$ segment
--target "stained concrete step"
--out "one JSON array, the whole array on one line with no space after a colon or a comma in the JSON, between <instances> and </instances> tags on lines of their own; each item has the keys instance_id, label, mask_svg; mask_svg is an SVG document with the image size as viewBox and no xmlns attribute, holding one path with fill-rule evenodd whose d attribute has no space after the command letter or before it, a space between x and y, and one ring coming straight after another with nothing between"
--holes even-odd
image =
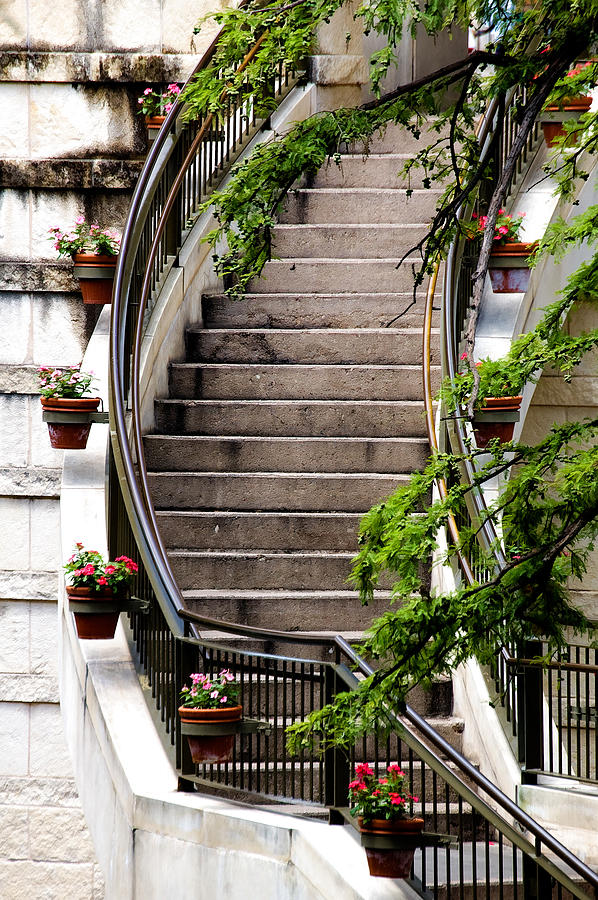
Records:
<instances>
[{"instance_id":1,"label":"stained concrete step","mask_svg":"<svg viewBox=\"0 0 598 900\"><path fill-rule=\"evenodd\" d=\"M169 559L180 590L215 587L232 590L242 584L245 589L251 590L283 588L291 584L295 590L342 589L347 586L347 579L351 571L351 561L356 553L340 551L300 551L290 552L233 550L223 551L169 551ZM278 614L284 618L284 609ZM323 608L320 615L325 616L326 612ZM334 620L334 608L331 612ZM363 622L363 616L358 621Z\"/></svg>"},{"instance_id":2,"label":"stained concrete step","mask_svg":"<svg viewBox=\"0 0 598 900\"><path fill-rule=\"evenodd\" d=\"M407 481L406 476L374 474L349 475L266 473L150 473L148 477L155 508L163 510L187 509L198 510L215 510L314 511L365 512L375 503L387 497L398 485Z\"/></svg>"},{"instance_id":3,"label":"stained concrete step","mask_svg":"<svg viewBox=\"0 0 598 900\"><path fill-rule=\"evenodd\" d=\"M260 278L251 280L249 287L250 293L299 293L330 294L332 287L335 292L364 294L372 292L383 293L406 293L414 289L413 266L418 272L422 260L415 257L405 259L400 265L400 257L374 259L360 258L350 258L340 259L324 257L311 258L291 257L280 260L271 260L265 265Z\"/></svg>"},{"instance_id":4,"label":"stained concrete step","mask_svg":"<svg viewBox=\"0 0 598 900\"><path fill-rule=\"evenodd\" d=\"M346 584L343 589L291 590L287 589L235 590L185 590L183 594L188 609L211 617L217 617L230 622L247 623L257 627L289 631L289 643L282 641L268 641L266 652L309 660L330 659L327 649L293 642L293 635L299 631L306 631L306 624L312 623L314 632L330 632L331 636L339 633L339 623L342 623L342 632L349 641L356 641L375 616L380 615L389 607L389 593L384 591L376 591L374 601L366 607L362 607L356 591L348 590ZM251 639L241 642L235 639L237 645L250 650L256 648L264 650L264 643ZM202 632L205 638L219 641L221 636L216 632L210 634Z\"/></svg>"},{"instance_id":5,"label":"stained concrete step","mask_svg":"<svg viewBox=\"0 0 598 900\"><path fill-rule=\"evenodd\" d=\"M285 200L279 218L282 224L362 224L371 225L391 223L411 223L428 225L431 221L442 192L436 189L414 189L409 197L406 191L365 187L361 188L298 188L291 191Z\"/></svg>"},{"instance_id":6,"label":"stained concrete step","mask_svg":"<svg viewBox=\"0 0 598 900\"><path fill-rule=\"evenodd\" d=\"M361 516L357 513L310 513L215 511L163 511L157 513L159 527L165 546L170 548L183 547L190 550L224 550L232 547L249 550L312 550L325 549L357 552L357 533Z\"/></svg>"},{"instance_id":7,"label":"stained concrete step","mask_svg":"<svg viewBox=\"0 0 598 900\"><path fill-rule=\"evenodd\" d=\"M393 437L397 436L424 437L426 433L422 404L415 401L333 401L311 400L244 401L224 400L160 400L155 402L156 433L173 434L301 436L324 436Z\"/></svg>"},{"instance_id":8,"label":"stained concrete step","mask_svg":"<svg viewBox=\"0 0 598 900\"><path fill-rule=\"evenodd\" d=\"M419 400L423 397L421 366L397 366L279 365L217 363L175 363L170 365L170 397L185 399L326 399L357 400L386 398L391 399ZM440 367L434 367L435 386L440 387Z\"/></svg>"},{"instance_id":9,"label":"stained concrete step","mask_svg":"<svg viewBox=\"0 0 598 900\"><path fill-rule=\"evenodd\" d=\"M279 224L275 227L273 235L273 255L277 257L308 258L319 257L348 259L356 257L356 249L361 259L386 259L400 257L409 252L425 236L426 228L423 224L368 224Z\"/></svg>"},{"instance_id":10,"label":"stained concrete step","mask_svg":"<svg viewBox=\"0 0 598 900\"><path fill-rule=\"evenodd\" d=\"M155 435L148 435L144 438L147 468L151 471L215 471L222 472L257 471L375 473L407 473L424 467L429 454L429 445L425 438L348 438L293 437L277 438L248 436L242 437Z\"/></svg>"},{"instance_id":11,"label":"stained concrete step","mask_svg":"<svg viewBox=\"0 0 598 900\"><path fill-rule=\"evenodd\" d=\"M208 329L192 328L187 331L187 362L323 365L421 365L422 332L418 329L391 328L377 329ZM437 366L440 362L438 350L433 350L432 363Z\"/></svg>"},{"instance_id":12,"label":"stained concrete step","mask_svg":"<svg viewBox=\"0 0 598 900\"><path fill-rule=\"evenodd\" d=\"M424 128L419 132L419 136L417 136L400 124L390 123L385 128L381 129L366 142L354 142L350 145L341 146L341 153L347 152L357 155L361 155L365 152L373 154L380 154L389 153L413 156L419 151L433 144L446 137L445 131L438 132Z\"/></svg>"},{"instance_id":13,"label":"stained concrete step","mask_svg":"<svg viewBox=\"0 0 598 900\"><path fill-rule=\"evenodd\" d=\"M425 293L418 293L416 305L412 305L413 294L409 291L405 293L248 293L243 300L233 301L221 294L207 295L202 298L204 323L207 328L254 328L300 329L377 328L386 327L396 316L400 316L395 325L403 328L422 327ZM433 326L438 329L440 322L440 297L433 318Z\"/></svg>"},{"instance_id":14,"label":"stained concrete step","mask_svg":"<svg viewBox=\"0 0 598 900\"><path fill-rule=\"evenodd\" d=\"M414 155L407 153L372 153L364 159L363 154L348 154L341 154L339 164L331 161L322 167L316 175L304 179L300 187L337 188L360 188L364 187L386 189L384 190L415 188L423 188L423 172L415 168L409 175L399 174L404 166Z\"/></svg>"}]
</instances>

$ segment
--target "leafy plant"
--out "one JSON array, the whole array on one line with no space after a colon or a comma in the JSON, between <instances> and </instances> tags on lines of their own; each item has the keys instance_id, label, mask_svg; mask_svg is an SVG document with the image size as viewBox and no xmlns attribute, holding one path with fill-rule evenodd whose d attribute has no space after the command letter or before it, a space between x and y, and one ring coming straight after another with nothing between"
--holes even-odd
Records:
<instances>
[{"instance_id":1,"label":"leafy plant","mask_svg":"<svg viewBox=\"0 0 598 900\"><path fill-rule=\"evenodd\" d=\"M521 213L516 216L506 213L503 209L499 209L495 223L493 240L495 244L501 245L507 242L515 242L519 240L519 234L522 226L525 213ZM487 223L487 216L483 215L478 217L477 213L472 213L472 221L466 228L466 232L469 239L474 239L480 237L484 233Z\"/></svg>"},{"instance_id":2,"label":"leafy plant","mask_svg":"<svg viewBox=\"0 0 598 900\"><path fill-rule=\"evenodd\" d=\"M239 686L230 670L224 669L217 675L211 675L200 673L190 675L190 685L184 685L180 693L181 706L196 709L212 709L230 707L238 705Z\"/></svg>"},{"instance_id":3,"label":"leafy plant","mask_svg":"<svg viewBox=\"0 0 598 900\"><path fill-rule=\"evenodd\" d=\"M69 230L63 232L59 227L53 227L49 229L50 235L49 239L54 242L54 247L58 252L59 257L72 257L79 253L87 253L111 255L115 256L119 254L121 238L114 230L103 228L97 224L87 224L82 214L75 221L75 225Z\"/></svg>"},{"instance_id":4,"label":"leafy plant","mask_svg":"<svg viewBox=\"0 0 598 900\"><path fill-rule=\"evenodd\" d=\"M125 556L118 557L114 562L106 562L101 554L94 550L85 550L83 544L79 542L75 544L76 551L64 565L64 569L68 576L69 586L74 587L88 588L97 593L110 589L116 594L122 594L131 584L138 570L137 564L131 559Z\"/></svg>"},{"instance_id":5,"label":"leafy plant","mask_svg":"<svg viewBox=\"0 0 598 900\"><path fill-rule=\"evenodd\" d=\"M349 784L349 798L351 815L362 817L365 825L373 819L383 819L392 821L409 818L413 812L413 802L418 802L419 798L411 794L405 787L406 775L397 764L389 765L385 776L376 778L373 771L367 763L357 764L355 771L355 780Z\"/></svg>"},{"instance_id":6,"label":"leafy plant","mask_svg":"<svg viewBox=\"0 0 598 900\"><path fill-rule=\"evenodd\" d=\"M64 398L79 398L91 392L91 385L95 378L94 374L81 372L78 367L39 367L38 372L41 396L45 398L55 397Z\"/></svg>"}]
</instances>

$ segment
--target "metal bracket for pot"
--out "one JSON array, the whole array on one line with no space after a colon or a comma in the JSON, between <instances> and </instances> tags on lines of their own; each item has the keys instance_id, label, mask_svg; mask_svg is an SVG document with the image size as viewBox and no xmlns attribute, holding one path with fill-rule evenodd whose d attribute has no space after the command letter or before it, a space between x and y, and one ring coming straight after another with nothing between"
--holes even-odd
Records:
<instances>
[{"instance_id":1,"label":"metal bracket for pot","mask_svg":"<svg viewBox=\"0 0 598 900\"><path fill-rule=\"evenodd\" d=\"M127 600L99 601L80 601L69 598L69 610L74 613L95 614L115 613L135 611L145 613L149 612L150 602L137 597L133 597Z\"/></svg>"},{"instance_id":2,"label":"metal bracket for pot","mask_svg":"<svg viewBox=\"0 0 598 900\"><path fill-rule=\"evenodd\" d=\"M84 264L75 264L73 267L73 276L79 279L95 280L99 279L106 280L113 280L114 278L115 266L106 265L88 266Z\"/></svg>"},{"instance_id":3,"label":"metal bracket for pot","mask_svg":"<svg viewBox=\"0 0 598 900\"><path fill-rule=\"evenodd\" d=\"M48 410L42 411L42 420L47 423L64 424L74 424L97 423L108 424L109 420L109 415L107 411L95 412L79 412Z\"/></svg>"},{"instance_id":4,"label":"metal bracket for pot","mask_svg":"<svg viewBox=\"0 0 598 900\"><path fill-rule=\"evenodd\" d=\"M235 734L252 734L259 733L267 736L271 733L273 727L271 723L249 718L244 718L235 722L205 723L193 723L181 722L181 733L185 735L198 736L215 736Z\"/></svg>"},{"instance_id":5,"label":"metal bracket for pot","mask_svg":"<svg viewBox=\"0 0 598 900\"><path fill-rule=\"evenodd\" d=\"M343 825L348 824L357 831L361 844L365 849L382 850L414 849L432 846L446 846L458 843L458 837L454 835L423 831L413 835L405 834L401 835L393 834L372 834L360 832L355 820L351 815L349 807L331 807L330 812L330 824L337 825Z\"/></svg>"},{"instance_id":6,"label":"metal bracket for pot","mask_svg":"<svg viewBox=\"0 0 598 900\"><path fill-rule=\"evenodd\" d=\"M520 418L520 409L506 410L500 410L480 410L475 412L473 419L473 423L491 423L518 422Z\"/></svg>"}]
</instances>

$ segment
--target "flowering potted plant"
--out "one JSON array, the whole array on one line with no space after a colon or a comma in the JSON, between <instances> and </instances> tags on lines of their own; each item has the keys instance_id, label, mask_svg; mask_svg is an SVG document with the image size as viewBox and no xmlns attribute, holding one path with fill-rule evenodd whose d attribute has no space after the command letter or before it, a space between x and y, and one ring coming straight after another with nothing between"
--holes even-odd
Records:
<instances>
[{"instance_id":1,"label":"flowering potted plant","mask_svg":"<svg viewBox=\"0 0 598 900\"><path fill-rule=\"evenodd\" d=\"M536 246L535 242L520 242L519 236L525 213L515 215L506 213L504 209L500 209L496 222L491 255L491 264L488 270L493 291L505 293L525 292L529 284L530 271L528 264L528 258ZM473 239L481 235L485 228L487 221L487 215L478 216L473 214L471 223L466 228L467 238Z\"/></svg>"},{"instance_id":2,"label":"flowering potted plant","mask_svg":"<svg viewBox=\"0 0 598 900\"><path fill-rule=\"evenodd\" d=\"M138 112L144 115L149 137L152 141L167 116L181 91L181 89L177 83L168 84L166 91L159 92L150 87L146 88L143 93L138 99L139 108Z\"/></svg>"},{"instance_id":3,"label":"flowering potted plant","mask_svg":"<svg viewBox=\"0 0 598 900\"><path fill-rule=\"evenodd\" d=\"M374 772L366 762L356 765L355 778L349 785L349 798L351 815L357 816L360 830L365 835L394 835L398 837L397 846L391 850L365 846L371 876L407 878L411 870L416 845L413 840L423 829L425 820L413 816L413 803L418 803L418 797L411 794L405 785L405 775L398 764L389 764L385 776L376 778ZM405 846L400 846L401 835Z\"/></svg>"},{"instance_id":4,"label":"flowering potted plant","mask_svg":"<svg viewBox=\"0 0 598 900\"><path fill-rule=\"evenodd\" d=\"M49 228L50 237L60 257L71 257L75 262L74 275L79 278L84 304L106 304L111 302L112 286L117 257L120 249L120 235L111 229L104 228L96 223L89 225L81 214L72 228L64 231L57 227Z\"/></svg>"},{"instance_id":5,"label":"flowering potted plant","mask_svg":"<svg viewBox=\"0 0 598 900\"><path fill-rule=\"evenodd\" d=\"M42 410L46 413L59 413L62 419L65 413L70 414L71 421L47 421L51 446L56 449L85 449L91 426L89 414L96 411L101 401L100 397L84 396L90 392L90 387L94 379L93 373L84 373L77 367L45 367L38 368Z\"/></svg>"},{"instance_id":6,"label":"flowering potted plant","mask_svg":"<svg viewBox=\"0 0 598 900\"><path fill-rule=\"evenodd\" d=\"M68 578L66 590L71 610L74 615L78 637L86 639L113 639L121 607L120 601L125 599L131 584L138 570L137 564L131 559L125 556L120 556L113 562L106 562L101 554L94 550L85 550L82 543L76 543L75 552L63 566Z\"/></svg>"},{"instance_id":7,"label":"flowering potted plant","mask_svg":"<svg viewBox=\"0 0 598 900\"><path fill-rule=\"evenodd\" d=\"M564 123L568 121L576 121L584 113L588 112L592 103L593 96L577 92L587 90L588 84L588 77L594 75L594 63L590 61L576 63L557 84L555 90L544 107L541 125L546 145L550 148L559 144L569 133ZM574 129L566 143L574 145L577 141L577 135Z\"/></svg>"},{"instance_id":8,"label":"flowering potted plant","mask_svg":"<svg viewBox=\"0 0 598 900\"><path fill-rule=\"evenodd\" d=\"M242 715L242 707L238 702L239 686L230 670L222 669L217 676L203 673L190 674L190 684L184 685L180 693L181 705L178 710L187 739L193 762L214 764L225 762L231 759L235 736L237 729L236 723L240 722Z\"/></svg>"},{"instance_id":9,"label":"flowering potted plant","mask_svg":"<svg viewBox=\"0 0 598 900\"><path fill-rule=\"evenodd\" d=\"M488 358L476 363L480 373L480 393L483 398L482 405L475 414L472 423L477 446L481 449L485 448L491 440L497 438L503 443L512 441L515 423L519 420L522 397L521 392L524 382L520 373L515 368L507 369L502 361Z\"/></svg>"}]
</instances>

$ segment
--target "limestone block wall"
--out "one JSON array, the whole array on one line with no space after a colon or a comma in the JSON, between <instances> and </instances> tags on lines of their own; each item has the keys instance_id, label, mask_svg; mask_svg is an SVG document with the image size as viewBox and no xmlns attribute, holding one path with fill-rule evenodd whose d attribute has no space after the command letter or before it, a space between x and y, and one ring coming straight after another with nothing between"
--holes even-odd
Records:
<instances>
[{"instance_id":1,"label":"limestone block wall","mask_svg":"<svg viewBox=\"0 0 598 900\"><path fill-rule=\"evenodd\" d=\"M4 113L0 139L0 549L0 894L4 900L47 898L96 900L104 895L103 883L83 819L64 740L58 700L57 649L57 604L60 565L58 500L64 453L50 449L46 426L41 422L36 373L38 365L79 364L99 314L99 307L84 307L69 262L58 261L48 237L49 226L70 226L79 213L120 229L124 222L130 197L147 149L145 126L137 111L137 98L146 86L185 80L214 34L214 27L194 38L193 25L217 3L208 0L3 0L0 12L0 100Z\"/></svg>"}]
</instances>

